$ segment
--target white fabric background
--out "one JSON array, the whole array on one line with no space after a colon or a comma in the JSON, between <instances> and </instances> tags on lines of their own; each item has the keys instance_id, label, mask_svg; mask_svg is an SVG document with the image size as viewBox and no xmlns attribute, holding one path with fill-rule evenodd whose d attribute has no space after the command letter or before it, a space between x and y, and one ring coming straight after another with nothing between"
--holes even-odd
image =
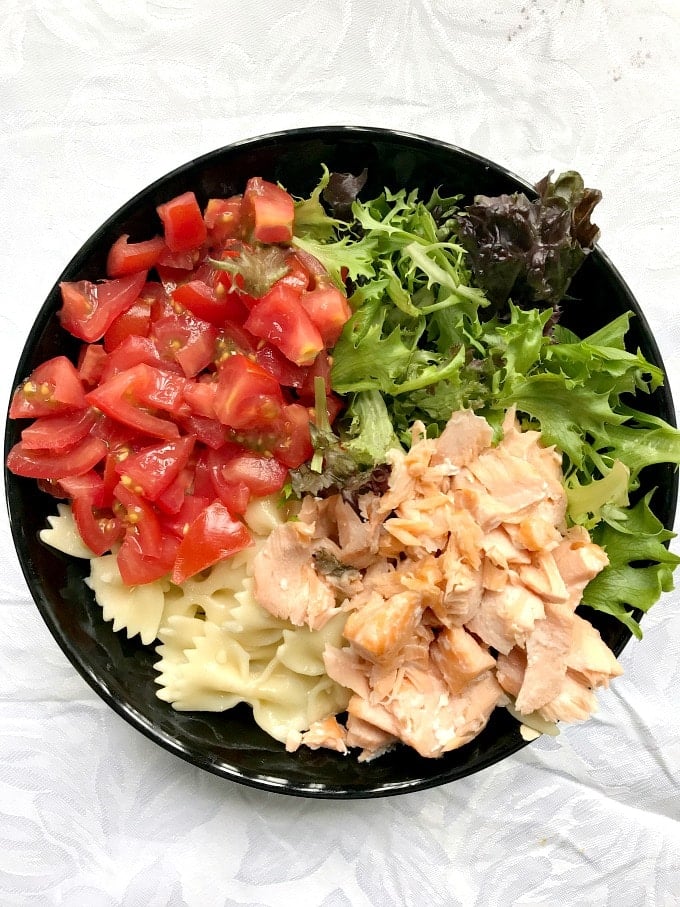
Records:
<instances>
[{"instance_id":1,"label":"white fabric background","mask_svg":"<svg viewBox=\"0 0 680 907\"><path fill-rule=\"evenodd\" d=\"M318 124L375 124L431 135L485 154L532 180L552 169L575 167L606 196L597 213L605 248L630 284L657 335L673 388L680 395L680 243L680 7L676 0L363 0L237 0L1 0L0 5L0 293L0 364L5 402L21 346L42 301L65 263L98 225L133 193L173 167L221 144L282 128ZM205 774L157 748L107 709L73 671L42 624L21 577L4 514L0 528L0 904L70 907L225 907L233 905L458 905L561 904L669 905L680 903L679 593L669 594L644 621L645 638L623 652L625 674L601 700L601 711L591 722L535 744L495 768L443 788L380 801L312 802L253 791Z\"/></svg>"}]
</instances>

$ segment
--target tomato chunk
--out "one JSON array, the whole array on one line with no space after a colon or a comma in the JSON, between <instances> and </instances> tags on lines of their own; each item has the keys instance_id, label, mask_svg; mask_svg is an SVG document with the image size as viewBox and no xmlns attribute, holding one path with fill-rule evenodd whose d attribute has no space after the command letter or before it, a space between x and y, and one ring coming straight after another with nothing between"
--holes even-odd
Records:
<instances>
[{"instance_id":1,"label":"tomato chunk","mask_svg":"<svg viewBox=\"0 0 680 907\"><path fill-rule=\"evenodd\" d=\"M80 536L89 549L98 557L111 550L112 545L120 539L123 533L123 527L121 521L109 510L103 510L95 506L87 496L83 495L74 497L72 504L72 511Z\"/></svg>"},{"instance_id":2,"label":"tomato chunk","mask_svg":"<svg viewBox=\"0 0 680 907\"><path fill-rule=\"evenodd\" d=\"M283 398L280 386L277 381L255 363L242 354L236 354L229 357L220 365L218 383L214 404L215 414L220 422L235 429L250 429L259 430L266 429L275 424L281 414Z\"/></svg>"},{"instance_id":3,"label":"tomato chunk","mask_svg":"<svg viewBox=\"0 0 680 907\"><path fill-rule=\"evenodd\" d=\"M62 298L62 307L58 313L62 326L74 336L89 343L94 342L102 338L114 320L134 303L146 282L146 271L141 271L131 275L101 282L96 284L86 280L75 282L62 282L60 286Z\"/></svg>"},{"instance_id":4,"label":"tomato chunk","mask_svg":"<svg viewBox=\"0 0 680 907\"><path fill-rule=\"evenodd\" d=\"M147 409L155 390L162 398L168 374L148 366L140 364L117 374L87 394L86 399L89 404L96 407L112 419L143 433L163 438L179 437L179 429L174 422L154 415ZM166 405L169 398L166 393Z\"/></svg>"},{"instance_id":5,"label":"tomato chunk","mask_svg":"<svg viewBox=\"0 0 680 907\"><path fill-rule=\"evenodd\" d=\"M265 496L280 491L285 483L288 471L284 465L272 457L265 457L253 451L244 450L229 458L221 468L222 476L229 485L244 484L254 496Z\"/></svg>"},{"instance_id":6,"label":"tomato chunk","mask_svg":"<svg viewBox=\"0 0 680 907\"><path fill-rule=\"evenodd\" d=\"M133 303L131 307L116 318L109 327L104 336L104 348L107 353L112 351L130 336L146 337L149 333L151 322L151 316L150 305L140 299Z\"/></svg>"},{"instance_id":7,"label":"tomato chunk","mask_svg":"<svg viewBox=\"0 0 680 907\"><path fill-rule=\"evenodd\" d=\"M330 348L335 345L345 324L353 314L344 294L336 286L328 285L303 293L300 298L300 303L315 326L319 330L325 346Z\"/></svg>"},{"instance_id":8,"label":"tomato chunk","mask_svg":"<svg viewBox=\"0 0 680 907\"><path fill-rule=\"evenodd\" d=\"M181 252L197 248L205 241L207 234L206 227L195 194L191 192L186 192L167 202L158 206L157 211L164 228L165 243L172 252Z\"/></svg>"},{"instance_id":9,"label":"tomato chunk","mask_svg":"<svg viewBox=\"0 0 680 907\"><path fill-rule=\"evenodd\" d=\"M172 484L186 465L194 447L195 436L186 436L161 444L147 447L137 453L131 455L117 465L117 470L121 477L121 482L149 500L154 501Z\"/></svg>"},{"instance_id":10,"label":"tomato chunk","mask_svg":"<svg viewBox=\"0 0 680 907\"><path fill-rule=\"evenodd\" d=\"M9 417L13 419L47 416L85 407L85 393L78 372L71 362L65 356L58 356L38 366L24 382L15 390L9 412Z\"/></svg>"},{"instance_id":11,"label":"tomato chunk","mask_svg":"<svg viewBox=\"0 0 680 907\"><path fill-rule=\"evenodd\" d=\"M228 291L222 283L218 283L216 288L209 286L204 282L199 280L192 280L177 287L172 293L173 299L185 307L196 316L206 322L221 327L225 321L233 321L237 324L243 324L248 316L248 310L240 298L238 293Z\"/></svg>"},{"instance_id":12,"label":"tomato chunk","mask_svg":"<svg viewBox=\"0 0 680 907\"><path fill-rule=\"evenodd\" d=\"M111 278L119 277L150 269L155 266L165 248L165 243L162 237L157 236L150 240L137 243L128 243L129 235L124 234L117 239L110 249L107 259L107 273Z\"/></svg>"},{"instance_id":13,"label":"tomato chunk","mask_svg":"<svg viewBox=\"0 0 680 907\"><path fill-rule=\"evenodd\" d=\"M107 450L106 443L93 436L88 436L81 442L65 450L53 451L29 449L20 441L10 450L7 460L7 468L16 475L36 479L60 479L64 477L81 475L89 471L105 457Z\"/></svg>"},{"instance_id":14,"label":"tomato chunk","mask_svg":"<svg viewBox=\"0 0 680 907\"><path fill-rule=\"evenodd\" d=\"M292 469L298 467L311 458L313 451L310 429L310 419L309 412L306 407L298 403L293 403L284 407L282 422L278 438L272 450L276 458L287 467Z\"/></svg>"},{"instance_id":15,"label":"tomato chunk","mask_svg":"<svg viewBox=\"0 0 680 907\"><path fill-rule=\"evenodd\" d=\"M252 538L248 529L241 521L234 518L224 504L219 501L214 501L190 524L179 546L171 576L172 581L179 585L186 579L245 548L251 544Z\"/></svg>"},{"instance_id":16,"label":"tomato chunk","mask_svg":"<svg viewBox=\"0 0 680 907\"><path fill-rule=\"evenodd\" d=\"M124 583L129 586L143 585L157 580L167 575L173 566L180 542L176 535L163 532L160 545L154 556L146 552L138 536L129 531L125 536L117 555L117 564Z\"/></svg>"},{"instance_id":17,"label":"tomato chunk","mask_svg":"<svg viewBox=\"0 0 680 907\"><path fill-rule=\"evenodd\" d=\"M299 366L311 365L317 356L324 348L324 341L300 303L300 294L295 288L278 282L257 304L252 310L243 327L255 336L268 341L279 350L292 362Z\"/></svg>"},{"instance_id":18,"label":"tomato chunk","mask_svg":"<svg viewBox=\"0 0 680 907\"><path fill-rule=\"evenodd\" d=\"M229 198L221 199L213 198L209 200L204 213L204 219L208 233L208 239L211 246L217 246L229 239L238 238L240 228L242 195L236 195Z\"/></svg>"},{"instance_id":19,"label":"tomato chunk","mask_svg":"<svg viewBox=\"0 0 680 907\"><path fill-rule=\"evenodd\" d=\"M275 184L256 177L248 180L243 197L241 216L243 224L255 240L265 243L289 243L293 236L294 204L292 197L284 190Z\"/></svg>"},{"instance_id":20,"label":"tomato chunk","mask_svg":"<svg viewBox=\"0 0 680 907\"><path fill-rule=\"evenodd\" d=\"M71 447L83 439L92 431L97 417L95 412L91 408L87 408L62 415L57 415L40 417L22 431L21 440L26 450L50 450L59 451Z\"/></svg>"},{"instance_id":21,"label":"tomato chunk","mask_svg":"<svg viewBox=\"0 0 680 907\"><path fill-rule=\"evenodd\" d=\"M186 377L193 377L207 367L215 358L218 333L216 327L188 312L169 315L157 320L151 329L151 336L164 359L174 359L181 367Z\"/></svg>"}]
</instances>

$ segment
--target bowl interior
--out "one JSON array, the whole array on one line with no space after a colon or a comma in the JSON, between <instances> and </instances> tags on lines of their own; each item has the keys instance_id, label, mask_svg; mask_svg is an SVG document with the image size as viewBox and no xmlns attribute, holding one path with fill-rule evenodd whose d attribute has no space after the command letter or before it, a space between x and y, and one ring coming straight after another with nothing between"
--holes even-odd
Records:
<instances>
[{"instance_id":1,"label":"bowl interior","mask_svg":"<svg viewBox=\"0 0 680 907\"><path fill-rule=\"evenodd\" d=\"M88 565L46 547L37 536L55 509L54 499L40 492L35 482L5 473L13 540L30 590L48 627L71 662L96 691L127 721L170 751L211 772L248 784L277 791L315 797L355 797L382 796L449 782L493 764L524 746L517 724L504 709L497 709L484 732L468 745L437 760L427 760L402 747L371 763L359 764L353 756L303 750L291 755L254 724L250 710L243 705L223 714L177 712L155 696L155 650L112 631L83 581ZM157 231L156 205L192 188L203 206L210 196L225 196L241 191L247 179L254 175L280 182L296 196L307 195L319 180L322 162L332 170L355 173L368 168L368 181L361 197L376 195L384 188L419 188L423 197L439 186L445 194L490 195L532 188L500 167L463 150L431 140L377 129L339 127L298 130L254 139L214 151L166 175L137 195L97 230L68 265L59 280L96 279L104 275L107 250L120 233L128 233L132 242L147 239ZM570 289L578 301L569 307L563 322L583 336L625 311L634 311L629 347L639 347L650 361L663 367L657 346L633 296L607 258L597 249L587 260ZM45 359L61 354L76 356L77 342L60 329L56 314L60 300L57 281L38 315L18 364L15 385ZM665 465L644 472L642 493L657 487L653 509L666 526L672 526L677 496L677 474ZM617 655L631 636L624 626L603 614L587 613ZM668 387L635 403L674 424L674 407ZM5 454L18 439L21 425L7 421Z\"/></svg>"}]
</instances>

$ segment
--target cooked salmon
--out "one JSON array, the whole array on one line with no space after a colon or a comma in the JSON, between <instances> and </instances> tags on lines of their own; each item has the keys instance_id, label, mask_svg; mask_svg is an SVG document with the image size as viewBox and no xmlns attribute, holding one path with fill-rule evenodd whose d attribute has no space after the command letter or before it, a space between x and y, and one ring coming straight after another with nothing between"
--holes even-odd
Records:
<instances>
[{"instance_id":1,"label":"cooked salmon","mask_svg":"<svg viewBox=\"0 0 680 907\"><path fill-rule=\"evenodd\" d=\"M327 646L323 658L327 676L351 691L346 730L332 715L287 742L290 747L359 748L361 761L377 757L399 741L412 747L424 757L436 757L469 742L482 730L496 706L506 704L521 716L535 715L534 721L581 720L597 707L592 688L606 685L622 669L593 626L574 613L587 583L607 565L607 556L582 527L566 528L566 502L559 451L543 444L538 431L522 431L512 409L506 415L497 445L489 422L469 411L454 413L439 440L427 439L422 423L414 424L411 450L389 452L390 476L385 494L361 494L356 510L338 494L319 499L308 496L302 501L297 521L276 527L255 557L255 595L271 614L318 629L337 612L346 613L343 648Z\"/></svg>"}]
</instances>

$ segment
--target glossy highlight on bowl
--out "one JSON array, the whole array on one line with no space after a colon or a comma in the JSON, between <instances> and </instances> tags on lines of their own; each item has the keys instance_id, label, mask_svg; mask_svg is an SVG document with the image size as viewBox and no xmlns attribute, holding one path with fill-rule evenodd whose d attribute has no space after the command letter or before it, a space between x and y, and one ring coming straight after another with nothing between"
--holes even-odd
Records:
<instances>
[{"instance_id":1,"label":"glossy highlight on bowl","mask_svg":"<svg viewBox=\"0 0 680 907\"><path fill-rule=\"evenodd\" d=\"M469 745L431 761L402 746L373 762L360 764L355 756L302 749L291 755L254 723L249 707L241 706L224 713L178 712L156 697L155 648L113 632L84 582L89 565L46 547L37 536L55 509L55 499L39 491L35 480L21 479L5 471L6 492L14 543L29 589L45 622L67 657L93 689L134 727L175 755L224 778L271 791L317 798L357 798L394 795L447 783L484 769L526 747L517 722L503 709L497 709L485 730ZM357 173L367 167L369 179L361 197L370 199L385 187L419 189L423 198L438 186L444 195L463 194L465 204L478 194L492 195L519 190L535 196L532 186L484 158L437 140L376 128L342 126L300 129L258 137L215 150L167 174L139 193L108 219L83 246L57 279L32 328L16 369L15 386L43 360L62 354L75 358L78 343L60 328L56 313L61 303L58 285L61 280L98 279L105 271L106 255L112 243L124 232L135 242L151 237L157 229L156 206L185 191L194 190L202 206L211 198L239 193L251 175L283 184L294 196L306 196L318 183L323 163L333 171ZM563 322L583 337L627 310L635 313L627 341L650 361L663 369L660 353L639 306L609 259L596 247L571 285L570 294L580 302L569 307ZM644 471L641 494L657 487L652 508L667 528L673 527L679 478L669 464ZM589 611L587 615L617 655L631 637L625 626L603 614ZM667 386L635 404L675 425L673 401ZM7 421L4 456L18 439L22 424Z\"/></svg>"}]
</instances>

